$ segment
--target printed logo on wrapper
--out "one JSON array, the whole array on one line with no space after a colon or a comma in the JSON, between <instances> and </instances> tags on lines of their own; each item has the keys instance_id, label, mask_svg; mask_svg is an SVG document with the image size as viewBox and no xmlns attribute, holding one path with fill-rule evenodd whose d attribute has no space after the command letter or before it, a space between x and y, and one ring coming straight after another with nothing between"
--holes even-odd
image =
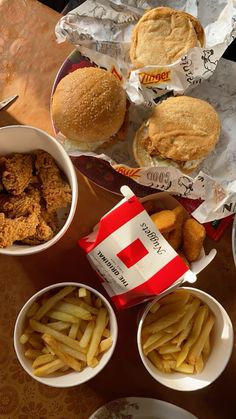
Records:
<instances>
[{"instance_id":1,"label":"printed logo on wrapper","mask_svg":"<svg viewBox=\"0 0 236 419\"><path fill-rule=\"evenodd\" d=\"M112 210L102 217L99 223L91 234L79 240L79 245L84 249L91 264L100 277L102 284L118 309L127 308L154 297L173 286L177 286L186 281L191 282L196 282L196 276L183 261L161 234L138 199L126 185L120 189L124 197Z\"/></svg>"},{"instance_id":2,"label":"printed logo on wrapper","mask_svg":"<svg viewBox=\"0 0 236 419\"><path fill-rule=\"evenodd\" d=\"M171 75L171 70L169 69L167 70L163 69L159 69L157 70L141 72L139 74L139 78L141 83L145 85L155 84L154 85L161 83L164 83L171 80L170 73Z\"/></svg>"}]
</instances>

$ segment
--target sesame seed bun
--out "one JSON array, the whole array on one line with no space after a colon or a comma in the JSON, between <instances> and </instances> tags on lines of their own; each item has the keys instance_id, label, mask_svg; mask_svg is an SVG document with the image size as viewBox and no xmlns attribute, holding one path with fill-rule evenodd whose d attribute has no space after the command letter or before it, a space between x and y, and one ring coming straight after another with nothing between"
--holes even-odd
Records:
<instances>
[{"instance_id":1,"label":"sesame seed bun","mask_svg":"<svg viewBox=\"0 0 236 419\"><path fill-rule=\"evenodd\" d=\"M202 161L214 148L219 138L220 130L220 122L218 114L210 104L203 100L186 96L170 97L155 107L150 119L140 127L136 134L133 145L134 156L139 166L165 166L172 165L179 168L185 173L189 173L198 167Z\"/></svg>"},{"instance_id":2,"label":"sesame seed bun","mask_svg":"<svg viewBox=\"0 0 236 419\"><path fill-rule=\"evenodd\" d=\"M140 67L148 65L167 65L173 63L186 53L191 48L198 46L203 47L205 42L204 31L198 19L185 12L166 7L158 7L148 11L143 15L134 28L132 33L130 51L130 58L135 67Z\"/></svg>"},{"instance_id":3,"label":"sesame seed bun","mask_svg":"<svg viewBox=\"0 0 236 419\"><path fill-rule=\"evenodd\" d=\"M51 108L52 116L55 125L65 137L78 143L78 147L83 150L92 150L115 137L124 122L126 111L126 94L119 80L117 80L113 74L105 70L94 67L86 67L74 71L63 78L58 84L52 99L52 104Z\"/></svg>"}]
</instances>

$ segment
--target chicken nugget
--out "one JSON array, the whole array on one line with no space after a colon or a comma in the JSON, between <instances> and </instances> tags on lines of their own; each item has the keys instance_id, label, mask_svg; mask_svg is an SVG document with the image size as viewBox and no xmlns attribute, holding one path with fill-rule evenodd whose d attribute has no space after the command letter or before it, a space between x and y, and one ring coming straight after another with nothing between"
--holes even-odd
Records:
<instances>
[{"instance_id":1,"label":"chicken nugget","mask_svg":"<svg viewBox=\"0 0 236 419\"><path fill-rule=\"evenodd\" d=\"M182 229L184 220L186 217L186 215L183 207L179 206L178 206L172 210L175 213L176 217L176 221L175 226L173 230L169 232L168 239L169 244L176 250L181 246L182 238Z\"/></svg>"},{"instance_id":2,"label":"chicken nugget","mask_svg":"<svg viewBox=\"0 0 236 419\"><path fill-rule=\"evenodd\" d=\"M163 210L161 211L156 213L152 215L151 216L152 221L154 222L158 230L162 233L169 233L175 227L176 219L176 215L173 211L169 210Z\"/></svg>"},{"instance_id":3,"label":"chicken nugget","mask_svg":"<svg viewBox=\"0 0 236 419\"><path fill-rule=\"evenodd\" d=\"M183 250L186 257L189 262L193 262L199 258L200 254L206 234L205 227L192 218L188 218L184 223L183 228Z\"/></svg>"},{"instance_id":4,"label":"chicken nugget","mask_svg":"<svg viewBox=\"0 0 236 419\"><path fill-rule=\"evenodd\" d=\"M2 175L2 183L6 191L14 195L18 195L22 193L28 185L31 179L33 171L33 156L29 154L14 153L4 158L4 167Z\"/></svg>"}]
</instances>

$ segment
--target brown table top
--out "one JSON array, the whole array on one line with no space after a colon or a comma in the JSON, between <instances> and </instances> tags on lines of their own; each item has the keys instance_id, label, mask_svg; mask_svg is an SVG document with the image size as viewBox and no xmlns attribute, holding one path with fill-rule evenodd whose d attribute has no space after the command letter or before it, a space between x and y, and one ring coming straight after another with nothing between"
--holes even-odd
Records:
<instances>
[{"instance_id":1,"label":"brown table top","mask_svg":"<svg viewBox=\"0 0 236 419\"><path fill-rule=\"evenodd\" d=\"M236 401L234 389L236 374L236 350L234 350L230 362L221 377L208 387L200 391L185 393L171 390L157 383L145 370L139 358L136 344L137 316L140 306L117 313L119 332L118 342L113 356L106 368L96 377L88 383L69 389L56 389L39 384L28 376L17 361L13 346L13 330L16 317L20 309L27 299L38 290L52 283L64 281L75 281L87 283L105 294L81 250L77 245L77 239L88 233L101 216L117 202L118 197L92 184L78 172L79 196L77 211L72 224L64 237L55 245L45 252L25 257L11 257L0 255L0 413L0 418L41 419L47 418L68 419L87 419L91 413L106 402L119 397L128 396L150 397L167 401L182 407L201 418L213 419L234 418L236 413ZM61 64L72 49L70 45L58 45L55 40L54 27L60 15L33 0L1 0L0 5L0 55L0 100L12 94L19 94L19 99L6 111L0 112L0 126L18 123L30 124L52 133L49 111L49 102L51 87L57 71ZM236 319L236 278L231 249L231 226L217 244L207 240L206 249L216 247L218 251L216 258L198 277L197 287L208 292L221 302L235 324Z\"/></svg>"}]
</instances>

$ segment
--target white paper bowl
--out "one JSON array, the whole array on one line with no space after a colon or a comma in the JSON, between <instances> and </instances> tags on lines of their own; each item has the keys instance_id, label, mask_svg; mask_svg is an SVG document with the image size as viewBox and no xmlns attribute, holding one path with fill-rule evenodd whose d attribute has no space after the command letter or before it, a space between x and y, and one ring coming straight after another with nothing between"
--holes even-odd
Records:
<instances>
[{"instance_id":1,"label":"white paper bowl","mask_svg":"<svg viewBox=\"0 0 236 419\"><path fill-rule=\"evenodd\" d=\"M154 379L165 386L175 390L184 391L192 391L204 388L216 380L224 370L230 358L233 347L233 330L230 318L221 304L210 295L198 289L187 287L181 287L190 291L209 306L210 310L214 313L216 320L213 330L212 339L212 349L208 359L202 372L198 374L191 375L179 373L162 373L155 367L143 353L141 345L141 333L144 320L151 307L158 298L149 303L143 313L138 326L137 341L139 353L145 367Z\"/></svg>"},{"instance_id":2,"label":"white paper bowl","mask_svg":"<svg viewBox=\"0 0 236 419\"><path fill-rule=\"evenodd\" d=\"M72 191L72 201L70 206L62 213L59 212L59 223L61 228L55 236L50 240L42 244L36 245L13 244L13 245L6 248L0 249L0 253L14 256L19 255L27 255L40 252L54 245L65 233L72 221L76 209L78 194L78 189L76 173L72 163L66 152L56 139L40 129L29 126L17 125L0 128L0 155L6 155L14 152L21 153L27 153L39 149L47 151L55 160L60 168L66 176Z\"/></svg>"},{"instance_id":3,"label":"white paper bowl","mask_svg":"<svg viewBox=\"0 0 236 419\"><path fill-rule=\"evenodd\" d=\"M53 387L59 387L64 388L79 385L88 381L96 376L108 363L114 351L116 345L118 333L118 329L116 317L112 307L105 297L96 290L84 284L72 282L65 282L51 285L41 290L32 296L25 304L18 315L15 325L14 332L14 346L16 354L21 365L28 374L34 379L43 384ZM89 290L98 297L101 298L108 311L110 319L110 330L113 341L112 345L103 355L99 363L95 368L87 367L80 372L73 372L57 373L52 374L46 377L38 377L33 375L31 361L24 356L24 347L19 340L23 332L25 325L25 318L26 314L33 302L45 293L54 290L65 287L66 286L70 286L83 287Z\"/></svg>"}]
</instances>

